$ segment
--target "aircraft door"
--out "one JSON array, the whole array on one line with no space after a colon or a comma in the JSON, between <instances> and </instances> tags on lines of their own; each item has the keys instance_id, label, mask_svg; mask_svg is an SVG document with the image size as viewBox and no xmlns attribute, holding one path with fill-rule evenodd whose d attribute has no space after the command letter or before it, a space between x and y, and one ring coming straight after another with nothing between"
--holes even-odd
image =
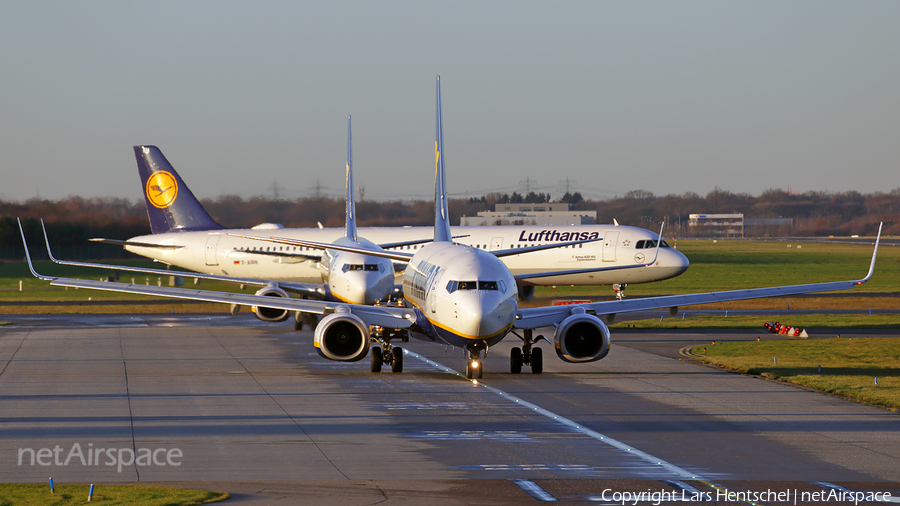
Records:
<instances>
[{"instance_id":1,"label":"aircraft door","mask_svg":"<svg viewBox=\"0 0 900 506\"><path fill-rule=\"evenodd\" d=\"M206 265L210 266L214 266L218 265L217 254L217 246L220 238L220 234L210 234L207 241L205 254L206 260Z\"/></svg>"},{"instance_id":2,"label":"aircraft door","mask_svg":"<svg viewBox=\"0 0 900 506\"><path fill-rule=\"evenodd\" d=\"M434 274L426 280L427 294L428 299L427 302L431 309L431 313L436 313L437 301L437 289L443 276L443 269L436 269Z\"/></svg>"},{"instance_id":3,"label":"aircraft door","mask_svg":"<svg viewBox=\"0 0 900 506\"><path fill-rule=\"evenodd\" d=\"M501 237L495 237L491 239L490 251L498 250L502 249L502 244L503 238Z\"/></svg>"},{"instance_id":4,"label":"aircraft door","mask_svg":"<svg viewBox=\"0 0 900 506\"><path fill-rule=\"evenodd\" d=\"M602 261L607 262L616 262L616 245L619 233L618 231L610 231L605 234L603 243L602 256Z\"/></svg>"}]
</instances>

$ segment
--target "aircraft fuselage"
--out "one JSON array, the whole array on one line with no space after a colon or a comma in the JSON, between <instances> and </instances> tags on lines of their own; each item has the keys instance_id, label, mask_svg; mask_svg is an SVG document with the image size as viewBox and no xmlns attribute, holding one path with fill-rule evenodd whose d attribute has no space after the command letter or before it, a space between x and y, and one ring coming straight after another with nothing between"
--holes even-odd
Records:
<instances>
[{"instance_id":1,"label":"aircraft fuselage","mask_svg":"<svg viewBox=\"0 0 900 506\"><path fill-rule=\"evenodd\" d=\"M173 250L127 245L127 250L163 263L203 273L294 282L309 282L322 279L321 261L298 258L289 255L321 256L321 251L297 246L275 245L227 235L232 232L264 238L274 236L325 243L333 242L344 234L340 228L311 229L279 228L259 230L255 229L173 232L131 238L132 242L174 245L182 246ZM504 257L502 260L513 274L526 274L565 270L595 268L642 263L653 258L658 234L637 227L604 225L584 225L580 226L523 226L453 227L452 231L457 243L488 251L576 240L603 238L604 240L561 248ZM690 264L685 256L673 248L662 247L656 262L651 266L617 271L576 274L532 279L527 284L537 285L604 285L618 283L644 283L671 278L684 272ZM359 229L359 235L376 244L382 244L429 239L434 231L429 227L371 227ZM415 254L429 243L388 249Z\"/></svg>"}]
</instances>

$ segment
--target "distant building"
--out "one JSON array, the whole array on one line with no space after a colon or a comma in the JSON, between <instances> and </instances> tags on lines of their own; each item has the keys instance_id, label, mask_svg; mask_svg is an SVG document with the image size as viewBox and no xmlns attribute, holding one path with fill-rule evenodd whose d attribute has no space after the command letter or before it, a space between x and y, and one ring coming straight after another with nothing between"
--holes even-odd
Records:
<instances>
[{"instance_id":1,"label":"distant building","mask_svg":"<svg viewBox=\"0 0 900 506\"><path fill-rule=\"evenodd\" d=\"M784 227L791 228L794 220L790 218L763 219L759 218L745 218L741 212L737 214L690 214L688 224L690 231L689 235L698 236L725 237L744 237L745 233L754 236L758 236L768 231Z\"/></svg>"},{"instance_id":2,"label":"distant building","mask_svg":"<svg viewBox=\"0 0 900 506\"><path fill-rule=\"evenodd\" d=\"M576 225L591 224L596 223L597 211L571 211L569 203L530 203L528 204L495 204L495 211L479 211L475 217L461 216L460 226L525 225Z\"/></svg>"}]
</instances>

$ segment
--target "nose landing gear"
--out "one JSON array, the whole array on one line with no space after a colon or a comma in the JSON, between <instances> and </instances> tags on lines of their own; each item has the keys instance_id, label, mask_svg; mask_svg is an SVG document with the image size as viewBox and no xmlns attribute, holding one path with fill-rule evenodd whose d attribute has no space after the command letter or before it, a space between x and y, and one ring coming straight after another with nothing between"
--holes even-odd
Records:
<instances>
[{"instance_id":1,"label":"nose landing gear","mask_svg":"<svg viewBox=\"0 0 900 506\"><path fill-rule=\"evenodd\" d=\"M479 341L470 344L466 347L468 358L466 369L466 377L469 379L478 379L482 378L483 371L482 362L482 351L487 355L487 347L483 342Z\"/></svg>"}]
</instances>

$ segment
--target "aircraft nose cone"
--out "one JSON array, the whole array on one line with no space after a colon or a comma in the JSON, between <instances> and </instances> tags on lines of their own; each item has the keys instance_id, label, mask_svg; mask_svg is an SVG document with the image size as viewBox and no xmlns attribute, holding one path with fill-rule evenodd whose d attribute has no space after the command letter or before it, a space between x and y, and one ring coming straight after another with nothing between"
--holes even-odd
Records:
<instances>
[{"instance_id":1,"label":"aircraft nose cone","mask_svg":"<svg viewBox=\"0 0 900 506\"><path fill-rule=\"evenodd\" d=\"M690 263L688 259L684 254L677 250L671 249L670 248L669 253L672 258L671 263L676 270L676 275L679 275L685 272L688 268Z\"/></svg>"},{"instance_id":2,"label":"aircraft nose cone","mask_svg":"<svg viewBox=\"0 0 900 506\"><path fill-rule=\"evenodd\" d=\"M501 298L498 293L486 292L477 292L466 295L459 303L459 317L462 331L470 337L486 338L494 335L506 328L513 321L516 309L515 305L508 299Z\"/></svg>"},{"instance_id":3,"label":"aircraft nose cone","mask_svg":"<svg viewBox=\"0 0 900 506\"><path fill-rule=\"evenodd\" d=\"M393 276L387 276L380 272L370 271L361 271L359 272L351 272L345 273L346 285L344 294L338 294L344 299L352 303L365 304L373 304L379 300L390 294L393 287Z\"/></svg>"}]
</instances>

